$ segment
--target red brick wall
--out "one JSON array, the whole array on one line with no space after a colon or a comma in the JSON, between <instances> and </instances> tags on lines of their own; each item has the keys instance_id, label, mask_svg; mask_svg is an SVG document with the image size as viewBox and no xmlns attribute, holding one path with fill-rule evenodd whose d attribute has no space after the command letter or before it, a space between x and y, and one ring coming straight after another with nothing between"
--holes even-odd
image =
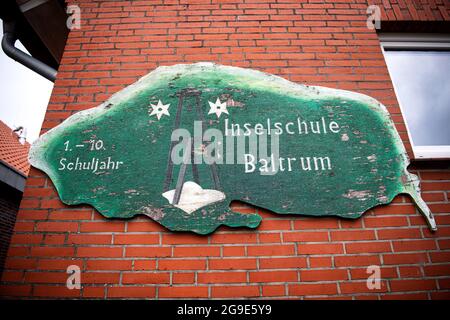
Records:
<instances>
[{"instance_id":1,"label":"red brick wall","mask_svg":"<svg viewBox=\"0 0 450 320\"><path fill-rule=\"evenodd\" d=\"M0 292L1 296L42 297L75 297L94 298L127 297L163 298L172 297L273 297L369 299L406 298L450 298L450 171L446 162L444 170L415 165L422 182L423 196L436 216L439 231L432 234L408 197L398 196L391 205L368 211L361 219L351 221L334 218L283 217L260 211L264 221L257 230L234 230L223 228L211 236L172 233L147 218L136 218L125 221L105 219L89 207L67 207L60 202L50 180L38 170L31 170L18 217ZM205 61L257 69L279 75L295 82L353 90L373 96L387 106L408 148L407 134L379 44L376 32L366 27L368 0L319 1L315 0L207 0L99 1L75 1L82 9L82 28L70 33L44 123L44 131L58 124L72 113L95 106L159 65ZM450 6L447 0L375 0L369 4L382 4L383 20L448 21ZM83 289L69 291L65 286L67 265L80 265ZM373 264L381 265L382 289L370 291L366 286L366 267ZM242 206L241 211L256 210Z\"/></svg>"},{"instance_id":2,"label":"red brick wall","mask_svg":"<svg viewBox=\"0 0 450 320\"><path fill-rule=\"evenodd\" d=\"M13 232L17 214L22 194L21 192L2 182L0 182L0 279L2 273L9 246L10 240Z\"/></svg>"}]
</instances>

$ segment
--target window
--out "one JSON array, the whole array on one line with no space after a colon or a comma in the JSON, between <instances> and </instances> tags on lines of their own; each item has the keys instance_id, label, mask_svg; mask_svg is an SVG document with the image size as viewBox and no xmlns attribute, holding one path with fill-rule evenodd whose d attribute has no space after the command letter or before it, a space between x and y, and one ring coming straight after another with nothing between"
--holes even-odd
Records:
<instances>
[{"instance_id":1,"label":"window","mask_svg":"<svg viewBox=\"0 0 450 320\"><path fill-rule=\"evenodd\" d=\"M406 34L380 34L381 45L399 104L404 117L415 158L419 159L450 158L450 35Z\"/></svg>"}]
</instances>

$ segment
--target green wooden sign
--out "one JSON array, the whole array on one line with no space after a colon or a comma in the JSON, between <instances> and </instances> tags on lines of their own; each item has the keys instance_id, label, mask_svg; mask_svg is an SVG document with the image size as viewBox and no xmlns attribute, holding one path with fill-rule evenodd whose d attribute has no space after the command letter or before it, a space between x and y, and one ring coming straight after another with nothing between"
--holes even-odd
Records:
<instances>
[{"instance_id":1,"label":"green wooden sign","mask_svg":"<svg viewBox=\"0 0 450 320\"><path fill-rule=\"evenodd\" d=\"M436 227L432 214L420 196L418 177L406 171L409 161L401 140L384 106L368 96L347 91L299 85L278 77L253 70L205 63L158 68L128 87L117 93L98 107L79 112L42 136L33 144L30 154L30 163L50 176L63 202L70 205L90 204L107 218L129 218L142 213L173 231L191 231L201 234L213 232L220 225L256 228L262 219L259 215L235 213L228 206L232 200L239 200L281 214L358 218L367 210L381 204L389 204L397 194L409 194L434 231Z\"/></svg>"}]
</instances>

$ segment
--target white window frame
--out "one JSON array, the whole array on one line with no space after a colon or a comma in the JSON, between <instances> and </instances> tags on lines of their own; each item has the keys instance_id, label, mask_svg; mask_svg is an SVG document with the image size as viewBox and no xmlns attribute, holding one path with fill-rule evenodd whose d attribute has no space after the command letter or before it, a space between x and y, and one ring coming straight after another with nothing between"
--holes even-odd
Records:
<instances>
[{"instance_id":1,"label":"white window frame","mask_svg":"<svg viewBox=\"0 0 450 320\"><path fill-rule=\"evenodd\" d=\"M450 35L442 34L422 34L418 33L414 34L402 33L380 33L379 36L381 48L384 56L385 56L385 49L413 49L411 50L429 49L433 50L438 49L450 51ZM434 146L415 146L412 138L402 103L395 84L393 80L392 82L396 96L400 107L407 130L410 143L411 143L415 159L450 159L450 145ZM393 78L391 74L390 74L391 81Z\"/></svg>"}]
</instances>

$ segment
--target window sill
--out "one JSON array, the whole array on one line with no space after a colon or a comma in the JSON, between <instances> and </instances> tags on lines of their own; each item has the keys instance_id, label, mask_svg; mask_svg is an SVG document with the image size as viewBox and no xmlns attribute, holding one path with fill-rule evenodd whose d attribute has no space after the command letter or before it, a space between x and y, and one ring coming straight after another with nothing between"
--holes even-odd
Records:
<instances>
[{"instance_id":1,"label":"window sill","mask_svg":"<svg viewBox=\"0 0 450 320\"><path fill-rule=\"evenodd\" d=\"M414 156L415 160L429 160L440 159L438 160L450 159L450 146L414 146L413 148Z\"/></svg>"}]
</instances>

